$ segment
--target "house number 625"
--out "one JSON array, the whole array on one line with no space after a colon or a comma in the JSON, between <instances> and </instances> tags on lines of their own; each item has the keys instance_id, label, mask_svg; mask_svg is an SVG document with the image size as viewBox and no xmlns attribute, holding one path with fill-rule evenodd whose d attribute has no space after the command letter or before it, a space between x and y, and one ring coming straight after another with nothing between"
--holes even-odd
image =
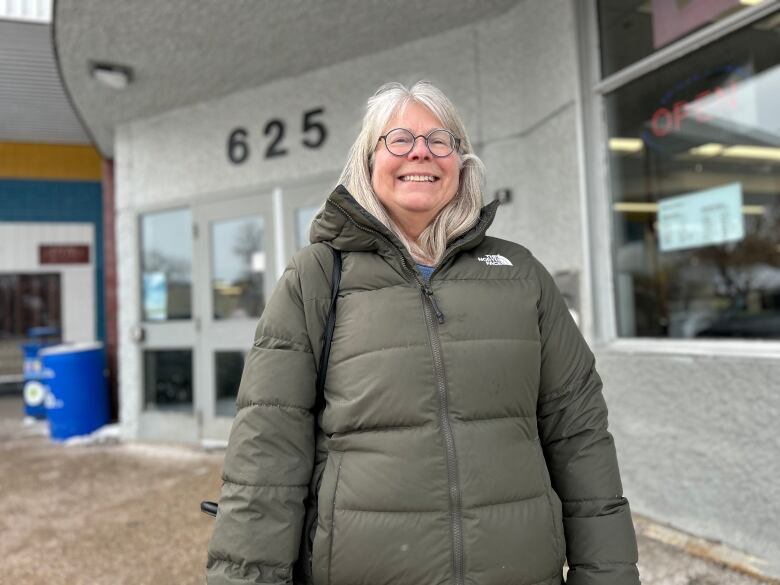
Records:
<instances>
[{"instance_id":1,"label":"house number 625","mask_svg":"<svg viewBox=\"0 0 780 585\"><path fill-rule=\"evenodd\" d=\"M320 148L327 138L327 130L325 124L321 121L321 117L324 113L324 108L321 107L303 112L302 120L302 138L301 143L304 147L312 149ZM286 129L285 120L275 118L267 121L263 129L263 134L268 139L263 158L268 159L287 155L289 151L284 142ZM230 132L227 142L227 157L234 164L240 164L246 162L250 157L249 132L245 127L237 127Z\"/></svg>"}]
</instances>

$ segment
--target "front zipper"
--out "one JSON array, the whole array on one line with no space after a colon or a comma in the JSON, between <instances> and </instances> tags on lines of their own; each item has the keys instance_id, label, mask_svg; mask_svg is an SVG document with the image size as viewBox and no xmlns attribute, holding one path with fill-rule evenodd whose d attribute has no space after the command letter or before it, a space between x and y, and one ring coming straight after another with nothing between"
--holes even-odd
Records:
<instances>
[{"instance_id":1,"label":"front zipper","mask_svg":"<svg viewBox=\"0 0 780 585\"><path fill-rule=\"evenodd\" d=\"M461 493L458 480L457 463L454 437L449 417L447 384L441 352L441 343L437 324L444 324L444 316L439 307L431 287L420 279L418 271L410 266L401 250L386 236L380 232L357 224L343 208L334 202L329 202L335 206L359 229L377 235L397 249L403 265L419 286L434 363L439 401L439 421L446 448L446 456L453 554L453 571L456 585L464 585L464 554ZM438 270L446 259L460 246L450 249L450 251L434 271ZM467 239L460 244L466 243ZM433 316L437 317L435 322Z\"/></svg>"},{"instance_id":2,"label":"front zipper","mask_svg":"<svg viewBox=\"0 0 780 585\"><path fill-rule=\"evenodd\" d=\"M429 285L421 285L421 288L426 298L427 297L436 316L439 324L443 324L445 320L444 315L439 308L434 295L433 291Z\"/></svg>"},{"instance_id":3,"label":"front zipper","mask_svg":"<svg viewBox=\"0 0 780 585\"><path fill-rule=\"evenodd\" d=\"M447 471L450 502L451 528L454 554L453 559L453 570L455 578L455 585L464 585L464 553L461 502L461 495L458 481L457 464L454 438L449 416L447 385L441 353L441 343L437 325L434 321L431 313L437 311L433 296L423 290L422 298L434 363L439 401L439 414L440 424L445 443L447 459ZM443 316L439 322L443 322Z\"/></svg>"}]
</instances>

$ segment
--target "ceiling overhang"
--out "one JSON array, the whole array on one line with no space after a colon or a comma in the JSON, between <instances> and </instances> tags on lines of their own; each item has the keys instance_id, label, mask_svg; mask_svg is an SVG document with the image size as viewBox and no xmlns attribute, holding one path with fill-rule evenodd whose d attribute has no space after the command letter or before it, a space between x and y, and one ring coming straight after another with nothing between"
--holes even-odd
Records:
<instances>
[{"instance_id":1,"label":"ceiling overhang","mask_svg":"<svg viewBox=\"0 0 780 585\"><path fill-rule=\"evenodd\" d=\"M89 144L90 140L73 110L63 90L52 49L50 24L42 20L0 19L0 143L75 144Z\"/></svg>"},{"instance_id":2,"label":"ceiling overhang","mask_svg":"<svg viewBox=\"0 0 780 585\"><path fill-rule=\"evenodd\" d=\"M254 0L232 0L228 2L193 2L189 0L144 1L109 0L56 0L54 8L54 43L62 79L73 104L103 156L113 157L114 129L121 124L293 76L500 15L519 0L404 0L396 3L385 0L288 0L284 3ZM132 80L125 89L116 90L97 82L89 72L95 62L117 64L132 69Z\"/></svg>"}]
</instances>

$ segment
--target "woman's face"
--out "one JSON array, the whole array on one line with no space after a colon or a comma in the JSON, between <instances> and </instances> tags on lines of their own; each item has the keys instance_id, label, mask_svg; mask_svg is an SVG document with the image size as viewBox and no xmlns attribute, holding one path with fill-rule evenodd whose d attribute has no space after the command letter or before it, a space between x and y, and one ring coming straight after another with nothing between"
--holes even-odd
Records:
<instances>
[{"instance_id":1,"label":"woman's face","mask_svg":"<svg viewBox=\"0 0 780 585\"><path fill-rule=\"evenodd\" d=\"M388 151L383 140L379 140L376 147L372 175L372 185L376 194L390 215L409 236L416 239L423 230L454 197L458 188L460 167L458 154L454 151L446 157L435 157L429 151L423 138L417 138L410 152L404 156L395 156ZM426 136L431 130L444 128L442 123L427 107L411 101L403 111L392 118L383 130L382 135L395 128L404 128L410 130L414 136Z\"/></svg>"}]
</instances>

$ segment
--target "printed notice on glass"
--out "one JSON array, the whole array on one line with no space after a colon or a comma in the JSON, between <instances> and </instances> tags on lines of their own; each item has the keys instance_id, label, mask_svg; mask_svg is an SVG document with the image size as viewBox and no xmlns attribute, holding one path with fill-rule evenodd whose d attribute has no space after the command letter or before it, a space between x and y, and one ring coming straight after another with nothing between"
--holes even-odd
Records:
<instances>
[{"instance_id":1,"label":"printed notice on glass","mask_svg":"<svg viewBox=\"0 0 780 585\"><path fill-rule=\"evenodd\" d=\"M742 213L742 189L740 183L732 183L719 187L665 199L659 202L658 215L659 249L663 252L721 244L740 240L744 238L744 219Z\"/></svg>"},{"instance_id":2,"label":"printed notice on glass","mask_svg":"<svg viewBox=\"0 0 780 585\"><path fill-rule=\"evenodd\" d=\"M143 285L144 297L143 301L146 319L151 321L156 320L165 320L167 317L167 296L166 275L162 272L147 272L143 274Z\"/></svg>"}]
</instances>

